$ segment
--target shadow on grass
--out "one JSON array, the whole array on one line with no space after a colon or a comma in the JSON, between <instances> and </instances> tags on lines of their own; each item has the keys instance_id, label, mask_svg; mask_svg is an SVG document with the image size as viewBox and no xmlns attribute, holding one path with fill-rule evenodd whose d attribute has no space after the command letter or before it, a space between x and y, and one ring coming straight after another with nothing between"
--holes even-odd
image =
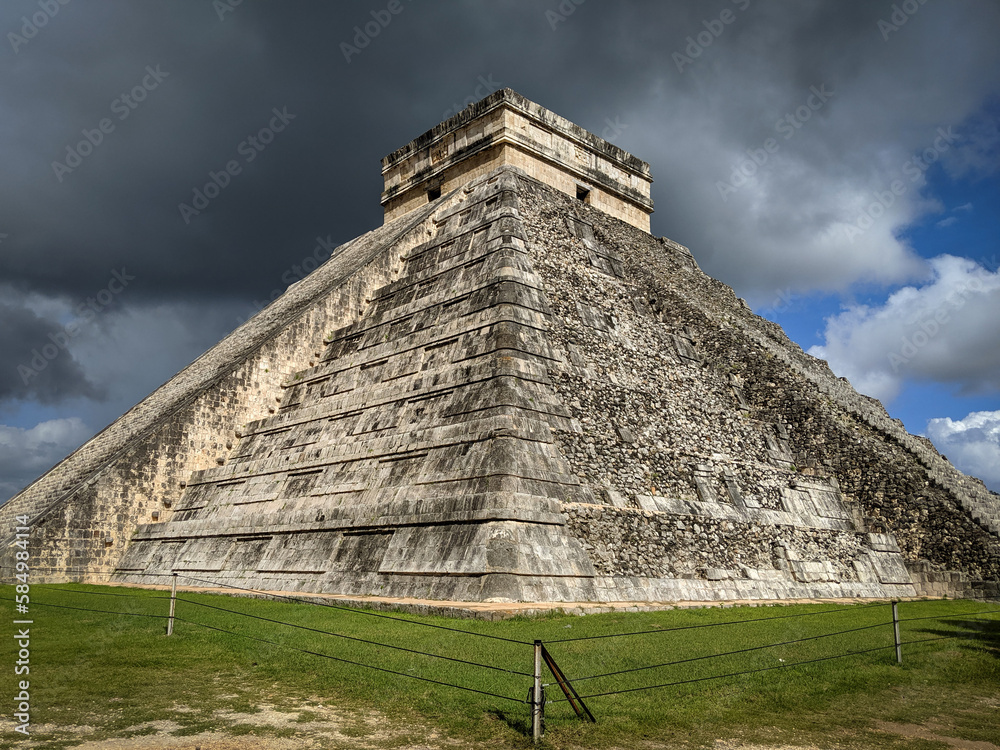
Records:
<instances>
[{"instance_id":1,"label":"shadow on grass","mask_svg":"<svg viewBox=\"0 0 1000 750\"><path fill-rule=\"evenodd\" d=\"M958 643L959 648L974 649L984 651L996 658L1000 659L1000 619L994 618L972 618L964 620L946 620L951 628L922 628L914 630L927 636L948 637L973 642L971 643Z\"/></svg>"},{"instance_id":2,"label":"shadow on grass","mask_svg":"<svg viewBox=\"0 0 1000 750\"><path fill-rule=\"evenodd\" d=\"M505 724L519 734L526 737L531 737L532 731L530 717L526 716L522 713L517 713L494 709L486 712L486 714Z\"/></svg>"}]
</instances>

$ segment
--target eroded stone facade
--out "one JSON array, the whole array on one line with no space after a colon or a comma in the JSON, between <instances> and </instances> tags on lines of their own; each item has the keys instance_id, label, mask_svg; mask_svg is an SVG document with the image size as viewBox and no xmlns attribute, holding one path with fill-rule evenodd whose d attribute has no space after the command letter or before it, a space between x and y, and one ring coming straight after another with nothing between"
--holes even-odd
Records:
<instances>
[{"instance_id":1,"label":"eroded stone facade","mask_svg":"<svg viewBox=\"0 0 1000 750\"><path fill-rule=\"evenodd\" d=\"M442 123L381 161L385 187L382 198L386 221L392 220L504 165L513 166L540 181L648 232L653 205L650 196L651 179L649 164L509 89L502 89Z\"/></svg>"},{"instance_id":2,"label":"eroded stone facade","mask_svg":"<svg viewBox=\"0 0 1000 750\"><path fill-rule=\"evenodd\" d=\"M169 521L192 473L224 462L237 440L235 435L242 424L277 410L282 383L320 356L325 333L358 317L370 292L390 280L394 259L384 252L386 242L412 243L413 228L420 225L420 214L380 228L337 249L330 261L307 278L290 287L286 293L0 508L0 528L10 535L17 515L31 518L33 574L36 580L64 580L67 574L105 573L114 571L138 524ZM0 563L9 565L13 554L9 550Z\"/></svg>"},{"instance_id":3,"label":"eroded stone facade","mask_svg":"<svg viewBox=\"0 0 1000 750\"><path fill-rule=\"evenodd\" d=\"M442 193L339 249L332 259L2 508L0 522L12 529L14 515L30 515L35 569L55 581L113 571L119 581L154 583L172 572L254 588L483 601L650 601L871 597L993 591L1000 576L1000 507L981 482L958 472L923 439L910 436L880 407L789 341L777 326L754 315L729 288L701 272L689 250L577 197L547 171L504 164L487 172L482 150L469 155L463 182ZM424 148L419 139L388 161L402 166Z\"/></svg>"}]
</instances>

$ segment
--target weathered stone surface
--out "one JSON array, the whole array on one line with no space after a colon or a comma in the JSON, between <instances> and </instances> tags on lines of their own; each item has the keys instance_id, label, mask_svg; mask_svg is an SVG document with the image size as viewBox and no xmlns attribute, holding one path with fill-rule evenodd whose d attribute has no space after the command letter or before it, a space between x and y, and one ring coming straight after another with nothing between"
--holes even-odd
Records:
<instances>
[{"instance_id":1,"label":"weathered stone surface","mask_svg":"<svg viewBox=\"0 0 1000 750\"><path fill-rule=\"evenodd\" d=\"M153 583L172 571L271 590L481 601L674 601L878 597L989 592L1000 577L1000 509L979 481L960 474L924 440L909 435L874 401L860 395L737 300L731 289L701 273L687 248L649 234L543 181L547 171L530 174L508 165L480 174L356 241L1 509L0 522L12 529L14 514L30 515L36 570L56 580L115 570L118 580ZM402 164L420 149L398 152Z\"/></svg>"},{"instance_id":2,"label":"weathered stone surface","mask_svg":"<svg viewBox=\"0 0 1000 750\"><path fill-rule=\"evenodd\" d=\"M381 160L385 188L381 199L388 222L504 165L516 167L568 195L577 197L636 227L648 231L653 206L650 196L651 175L649 165L614 145L505 87L449 119ZM597 267L620 270L621 261L614 253L591 246L590 262Z\"/></svg>"},{"instance_id":3,"label":"weathered stone surface","mask_svg":"<svg viewBox=\"0 0 1000 750\"><path fill-rule=\"evenodd\" d=\"M33 575L62 577L66 572L109 572L114 569L138 523L169 520L192 472L217 465L218 459L227 455L243 423L264 417L276 408L282 382L320 356L324 333L354 320L373 290L389 282L398 257L385 252L386 246L411 247L425 238L424 214L418 212L338 247L331 259L308 277L288 288L286 293L0 508L0 527L5 549L11 540L17 514L31 518Z\"/></svg>"}]
</instances>

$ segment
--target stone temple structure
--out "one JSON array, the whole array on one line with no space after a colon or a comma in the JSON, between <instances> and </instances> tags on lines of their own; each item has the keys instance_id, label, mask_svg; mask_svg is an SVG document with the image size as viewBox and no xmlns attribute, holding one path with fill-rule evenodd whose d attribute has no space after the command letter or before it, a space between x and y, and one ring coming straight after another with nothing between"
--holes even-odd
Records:
<instances>
[{"instance_id":1,"label":"stone temple structure","mask_svg":"<svg viewBox=\"0 0 1000 750\"><path fill-rule=\"evenodd\" d=\"M166 572L263 589L475 601L652 601L904 596L965 593L994 595L1000 572L1000 503L979 481L960 473L931 446L790 341L778 326L753 314L731 289L701 272L688 248L649 233L651 175L648 164L505 88L470 107L383 159L385 225L339 247L328 261L1 508L0 529L10 535L17 514L31 517L32 568L47 580L85 580L99 573L122 582L161 583Z\"/></svg>"}]
</instances>

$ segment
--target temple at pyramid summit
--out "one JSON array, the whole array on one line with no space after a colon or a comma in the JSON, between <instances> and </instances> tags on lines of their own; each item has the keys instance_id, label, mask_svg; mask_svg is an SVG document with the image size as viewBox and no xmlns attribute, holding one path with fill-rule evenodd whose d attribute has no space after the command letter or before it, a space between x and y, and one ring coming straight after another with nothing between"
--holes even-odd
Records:
<instances>
[{"instance_id":1,"label":"temple at pyramid summit","mask_svg":"<svg viewBox=\"0 0 1000 750\"><path fill-rule=\"evenodd\" d=\"M171 574L254 589L475 602L671 602L996 595L1000 569L1000 502L979 480L961 474L924 438L911 435L874 400L858 393L701 269L687 247L650 234L650 165L506 88L467 108L382 160L384 224L338 248L328 261L0 508L6 580L13 574L15 526L29 526L34 580L160 584Z\"/></svg>"}]
</instances>

